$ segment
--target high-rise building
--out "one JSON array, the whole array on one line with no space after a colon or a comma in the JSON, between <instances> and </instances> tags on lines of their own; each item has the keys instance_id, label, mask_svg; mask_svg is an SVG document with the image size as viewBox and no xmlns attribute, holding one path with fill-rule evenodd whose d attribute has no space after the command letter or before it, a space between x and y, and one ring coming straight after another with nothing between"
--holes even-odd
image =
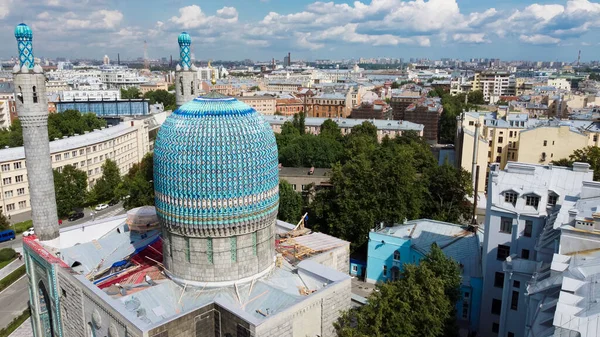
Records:
<instances>
[{"instance_id":1,"label":"high-rise building","mask_svg":"<svg viewBox=\"0 0 600 337\"><path fill-rule=\"evenodd\" d=\"M33 224L39 239L51 246L58 247L59 243L59 232L57 211L48 137L48 105L45 85L46 81L42 67L34 62L33 45L32 46L33 33L27 25L20 23L15 30L15 36L17 40L19 57L19 64L15 66L13 71L14 77L15 98L17 113L23 129L23 137L25 154L27 158L27 175L29 182Z\"/></svg>"},{"instance_id":2,"label":"high-rise building","mask_svg":"<svg viewBox=\"0 0 600 337\"><path fill-rule=\"evenodd\" d=\"M106 65L110 65L110 60L108 56L109 55L105 55L103 59L103 64Z\"/></svg>"}]
</instances>

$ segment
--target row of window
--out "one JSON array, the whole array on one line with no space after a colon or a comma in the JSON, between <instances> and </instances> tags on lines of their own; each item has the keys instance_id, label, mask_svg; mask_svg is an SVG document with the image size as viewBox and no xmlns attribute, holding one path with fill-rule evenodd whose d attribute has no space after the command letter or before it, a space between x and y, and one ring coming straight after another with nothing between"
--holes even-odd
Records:
<instances>
[{"instance_id":1,"label":"row of window","mask_svg":"<svg viewBox=\"0 0 600 337\"><path fill-rule=\"evenodd\" d=\"M7 199L13 197L13 190L6 190L8 191L4 191L4 198ZM16 191L17 194L15 195L20 196L25 194L25 188L18 188Z\"/></svg>"},{"instance_id":2,"label":"row of window","mask_svg":"<svg viewBox=\"0 0 600 337\"><path fill-rule=\"evenodd\" d=\"M12 177L6 177L8 178L3 178L3 185L8 185L12 184ZM19 175L14 177L15 179L15 183L19 183L24 181L24 177L23 175Z\"/></svg>"},{"instance_id":3,"label":"row of window","mask_svg":"<svg viewBox=\"0 0 600 337\"><path fill-rule=\"evenodd\" d=\"M68 159L77 157L77 155L81 156L87 153L95 152L100 151L109 147L117 145L133 137L132 132L121 137L116 140L109 141L88 147L84 150L85 149L74 150L69 152L65 152L61 154L54 154L54 161L66 160ZM125 146L125 150L130 150L133 144L128 144ZM122 147L117 151L124 151ZM3 166L2 168L3 172L4 170Z\"/></svg>"},{"instance_id":4,"label":"row of window","mask_svg":"<svg viewBox=\"0 0 600 337\"><path fill-rule=\"evenodd\" d=\"M9 164L3 164L1 166L0 164L0 169L3 173L4 172L10 171L11 167L11 165ZM16 171L17 170L22 168L22 162L16 162L14 164L13 162L13 167Z\"/></svg>"},{"instance_id":5,"label":"row of window","mask_svg":"<svg viewBox=\"0 0 600 337\"><path fill-rule=\"evenodd\" d=\"M513 218L503 217L501 219L500 232L510 234L512 233L512 228ZM523 236L527 237L531 237L532 236L533 226L533 221L529 220L525 220L525 228L523 234Z\"/></svg>"},{"instance_id":6,"label":"row of window","mask_svg":"<svg viewBox=\"0 0 600 337\"><path fill-rule=\"evenodd\" d=\"M9 212L13 211L17 208L15 208L15 203L9 203L11 204L6 204L6 211ZM18 207L19 209L23 209L27 208L27 201L19 201L18 203ZM2 206L0 206L0 212L2 212Z\"/></svg>"},{"instance_id":7,"label":"row of window","mask_svg":"<svg viewBox=\"0 0 600 337\"><path fill-rule=\"evenodd\" d=\"M526 206L531 206L537 209L539 205L540 197L536 195L525 195L526 202ZM516 192L508 191L504 193L504 201L511 204L515 206L518 198L518 194ZM555 206L558 200L558 196L556 194L550 193L548 196L547 206Z\"/></svg>"}]
</instances>

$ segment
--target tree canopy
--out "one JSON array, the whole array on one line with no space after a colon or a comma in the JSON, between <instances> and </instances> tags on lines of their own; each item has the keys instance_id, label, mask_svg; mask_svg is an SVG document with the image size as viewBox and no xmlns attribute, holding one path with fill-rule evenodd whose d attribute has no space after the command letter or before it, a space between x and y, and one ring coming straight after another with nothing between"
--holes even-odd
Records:
<instances>
[{"instance_id":1,"label":"tree canopy","mask_svg":"<svg viewBox=\"0 0 600 337\"><path fill-rule=\"evenodd\" d=\"M99 129L107 125L105 120L97 117L94 113L85 113L83 114L76 110L67 110L61 113L50 114L48 120L48 128L49 140L53 140L65 136L72 136L76 134L80 135L87 131L91 131L95 129ZM23 146L22 125L18 119L13 121L11 127L7 129L0 129L0 147L8 146L13 147Z\"/></svg>"},{"instance_id":2,"label":"tree canopy","mask_svg":"<svg viewBox=\"0 0 600 337\"><path fill-rule=\"evenodd\" d=\"M554 165L572 167L574 162L581 162L590 164L590 168L594 171L593 178L596 181L600 181L600 148L595 146L589 146L582 149L578 149L573 152L569 157L569 159L563 159L553 161Z\"/></svg>"},{"instance_id":3,"label":"tree canopy","mask_svg":"<svg viewBox=\"0 0 600 337\"><path fill-rule=\"evenodd\" d=\"M102 175L95 183L90 194L90 202L94 204L119 200L119 187L121 183L121 178L120 171L115 161L107 159L102 166Z\"/></svg>"},{"instance_id":4,"label":"tree canopy","mask_svg":"<svg viewBox=\"0 0 600 337\"><path fill-rule=\"evenodd\" d=\"M393 281L378 285L377 290L369 297L367 305L344 312L338 322L334 324L339 337L449 337L458 335L458 329L455 320L455 305L460 295L460 270L458 264L444 255L440 248L433 244L430 251L424 258L419 265L405 264L398 280Z\"/></svg>"},{"instance_id":5,"label":"tree canopy","mask_svg":"<svg viewBox=\"0 0 600 337\"><path fill-rule=\"evenodd\" d=\"M177 108L176 103L176 95L164 90L156 90L154 91L150 91L144 94L144 98L148 99L150 104L161 103L163 104L165 110L174 110Z\"/></svg>"},{"instance_id":6,"label":"tree canopy","mask_svg":"<svg viewBox=\"0 0 600 337\"><path fill-rule=\"evenodd\" d=\"M153 166L153 155L150 153L145 156L140 163L134 165L123 179L120 189L120 193L124 198L124 208L129 209L142 206L149 205L153 206L155 204L154 197Z\"/></svg>"},{"instance_id":7,"label":"tree canopy","mask_svg":"<svg viewBox=\"0 0 600 337\"><path fill-rule=\"evenodd\" d=\"M6 216L0 210L0 230L10 229L10 224Z\"/></svg>"},{"instance_id":8,"label":"tree canopy","mask_svg":"<svg viewBox=\"0 0 600 337\"><path fill-rule=\"evenodd\" d=\"M278 219L284 221L291 223L295 223L299 221L302 215L303 206L303 202L302 195L294 190L291 184L284 180L281 180L279 187L279 202Z\"/></svg>"},{"instance_id":9,"label":"tree canopy","mask_svg":"<svg viewBox=\"0 0 600 337\"><path fill-rule=\"evenodd\" d=\"M87 190L87 175L84 171L77 169L71 165L65 165L60 172L56 169L53 170L54 181L58 215L60 217L66 217L75 209L83 207L86 200Z\"/></svg>"},{"instance_id":10,"label":"tree canopy","mask_svg":"<svg viewBox=\"0 0 600 337\"><path fill-rule=\"evenodd\" d=\"M122 88L120 90L122 100L123 99L137 99L141 98L141 94L138 88L136 87L131 87L126 89Z\"/></svg>"}]
</instances>

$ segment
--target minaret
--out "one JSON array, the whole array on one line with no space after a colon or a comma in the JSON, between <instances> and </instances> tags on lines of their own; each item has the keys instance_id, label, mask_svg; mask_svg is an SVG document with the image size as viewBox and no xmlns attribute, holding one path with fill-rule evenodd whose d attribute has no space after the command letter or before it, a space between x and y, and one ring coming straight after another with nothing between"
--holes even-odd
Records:
<instances>
[{"instance_id":1,"label":"minaret","mask_svg":"<svg viewBox=\"0 0 600 337\"><path fill-rule=\"evenodd\" d=\"M37 238L49 246L59 248L59 229L52 169L50 154L48 132L48 107L45 84L46 80L42 67L38 64L34 64L34 58L32 44L33 35L31 29L26 25L22 23L15 28L15 35L18 45L19 63L13 68L16 106L18 117L22 125L26 163L33 223Z\"/></svg>"},{"instance_id":2,"label":"minaret","mask_svg":"<svg viewBox=\"0 0 600 337\"><path fill-rule=\"evenodd\" d=\"M187 32L183 32L178 36L178 41L180 49L180 61L176 68L176 79L175 83L176 89L176 103L178 107L194 99L198 94L198 89L196 81L197 76L196 72L196 68L193 64L191 58L191 37Z\"/></svg>"}]
</instances>

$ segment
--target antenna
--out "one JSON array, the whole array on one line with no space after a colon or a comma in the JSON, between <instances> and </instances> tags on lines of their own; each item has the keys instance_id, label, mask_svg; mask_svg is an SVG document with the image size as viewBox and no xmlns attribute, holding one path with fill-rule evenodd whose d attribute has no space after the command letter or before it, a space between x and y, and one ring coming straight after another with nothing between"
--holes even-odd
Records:
<instances>
[{"instance_id":1,"label":"antenna","mask_svg":"<svg viewBox=\"0 0 600 337\"><path fill-rule=\"evenodd\" d=\"M147 48L147 42L148 41L144 40L144 67L145 69L149 69L149 64Z\"/></svg>"},{"instance_id":2,"label":"antenna","mask_svg":"<svg viewBox=\"0 0 600 337\"><path fill-rule=\"evenodd\" d=\"M578 55L577 64L578 69L580 65L581 54L581 50L579 50Z\"/></svg>"}]
</instances>

